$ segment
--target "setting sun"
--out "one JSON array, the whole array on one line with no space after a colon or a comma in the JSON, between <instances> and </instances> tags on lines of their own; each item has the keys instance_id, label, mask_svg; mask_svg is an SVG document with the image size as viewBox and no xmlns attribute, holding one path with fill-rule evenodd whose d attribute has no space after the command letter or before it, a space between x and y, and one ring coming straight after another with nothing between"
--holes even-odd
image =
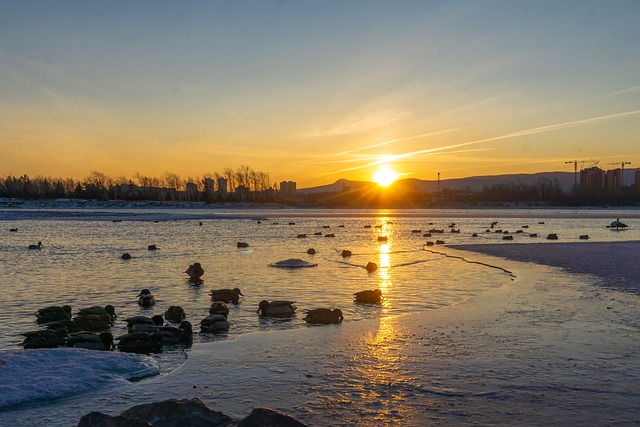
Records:
<instances>
[{"instance_id":1,"label":"setting sun","mask_svg":"<svg viewBox=\"0 0 640 427\"><path fill-rule=\"evenodd\" d=\"M373 181L377 183L381 186L386 187L393 183L398 177L398 174L392 170L388 164L382 164L377 170L372 177Z\"/></svg>"}]
</instances>

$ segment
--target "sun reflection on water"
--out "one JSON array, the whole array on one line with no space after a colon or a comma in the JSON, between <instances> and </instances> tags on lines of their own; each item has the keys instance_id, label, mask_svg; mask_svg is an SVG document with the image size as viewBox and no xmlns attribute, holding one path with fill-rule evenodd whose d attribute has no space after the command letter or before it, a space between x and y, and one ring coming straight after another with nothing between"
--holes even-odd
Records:
<instances>
[{"instance_id":1,"label":"sun reflection on water","mask_svg":"<svg viewBox=\"0 0 640 427\"><path fill-rule=\"evenodd\" d=\"M365 352L360 356L361 360L353 366L358 370L357 374L361 379L358 395L361 399L362 410L373 409L376 410L368 415L373 416L372 421L399 417L398 406L402 404L400 395L396 390L408 380L403 376L402 365L405 358L399 348L406 345L402 332L398 330L397 320L393 318L381 318L377 331L370 333L363 337Z\"/></svg>"}]
</instances>

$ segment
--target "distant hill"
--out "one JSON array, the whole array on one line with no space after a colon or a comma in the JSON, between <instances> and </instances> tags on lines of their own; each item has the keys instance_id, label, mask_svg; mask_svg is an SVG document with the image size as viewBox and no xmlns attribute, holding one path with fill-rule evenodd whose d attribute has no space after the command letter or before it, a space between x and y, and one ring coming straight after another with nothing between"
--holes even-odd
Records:
<instances>
[{"instance_id":1,"label":"distant hill","mask_svg":"<svg viewBox=\"0 0 640 427\"><path fill-rule=\"evenodd\" d=\"M564 191L572 190L574 183L574 172L544 172L532 174L515 174L471 177L456 179L445 179L440 181L440 189L481 191L483 187L499 184L518 183L530 185L541 179L557 180ZM297 189L300 194L337 193L362 189L378 185L367 181L352 181L345 179L340 179L334 183L317 187ZM393 183L394 187L412 191L432 193L438 191L438 182L434 180L423 180L411 178L397 181ZM625 171L625 183L629 184L633 182L633 170Z\"/></svg>"}]
</instances>

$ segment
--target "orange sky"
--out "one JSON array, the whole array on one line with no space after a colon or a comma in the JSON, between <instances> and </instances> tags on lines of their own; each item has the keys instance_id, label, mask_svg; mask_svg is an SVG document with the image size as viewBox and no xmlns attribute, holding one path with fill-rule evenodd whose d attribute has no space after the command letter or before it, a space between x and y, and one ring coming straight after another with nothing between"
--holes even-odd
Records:
<instances>
[{"instance_id":1,"label":"orange sky","mask_svg":"<svg viewBox=\"0 0 640 427\"><path fill-rule=\"evenodd\" d=\"M381 163L388 163L402 178L445 179L479 175L574 170L566 161L595 159L605 170L626 160L639 167L640 103L639 61L640 29L634 19L640 11L638 2L593 3L540 1L529 4L494 2L415 2L372 1L206 3L182 7L162 0L154 4L154 19L149 19L145 5L87 4L72 2L31 5L27 0L7 9L0 30L0 175L38 175L81 178L96 170L111 176L162 175L167 171L193 177L243 165L269 173L272 181L294 180L300 188L331 183L338 179L369 180Z\"/></svg>"}]
</instances>

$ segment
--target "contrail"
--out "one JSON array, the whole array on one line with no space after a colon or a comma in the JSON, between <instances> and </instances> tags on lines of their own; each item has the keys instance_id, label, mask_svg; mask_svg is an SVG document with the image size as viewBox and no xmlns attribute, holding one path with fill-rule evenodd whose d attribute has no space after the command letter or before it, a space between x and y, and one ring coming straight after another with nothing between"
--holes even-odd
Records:
<instances>
[{"instance_id":1,"label":"contrail","mask_svg":"<svg viewBox=\"0 0 640 427\"><path fill-rule=\"evenodd\" d=\"M318 160L330 158L378 147L387 145L398 142L414 139L430 136L446 133L454 131L468 127L469 126L462 126L464 127L459 127L435 131L411 136L399 138L378 143L367 146L357 148L314 158L298 162L283 165L283 167L290 166L294 164L298 164L311 163Z\"/></svg>"},{"instance_id":2,"label":"contrail","mask_svg":"<svg viewBox=\"0 0 640 427\"><path fill-rule=\"evenodd\" d=\"M634 115L640 113L640 109L627 112L607 115L578 120L555 124L517 131L494 137L488 138L440 147L387 156L383 159L380 159L345 171L350 171L365 168L402 159L407 157L433 153L437 152L466 146L524 136L547 132L565 128L589 124L601 121L619 118Z\"/></svg>"},{"instance_id":3,"label":"contrail","mask_svg":"<svg viewBox=\"0 0 640 427\"><path fill-rule=\"evenodd\" d=\"M616 96L619 95L628 93L640 90L640 85L638 85L611 93L599 96L594 99L599 99Z\"/></svg>"}]
</instances>

